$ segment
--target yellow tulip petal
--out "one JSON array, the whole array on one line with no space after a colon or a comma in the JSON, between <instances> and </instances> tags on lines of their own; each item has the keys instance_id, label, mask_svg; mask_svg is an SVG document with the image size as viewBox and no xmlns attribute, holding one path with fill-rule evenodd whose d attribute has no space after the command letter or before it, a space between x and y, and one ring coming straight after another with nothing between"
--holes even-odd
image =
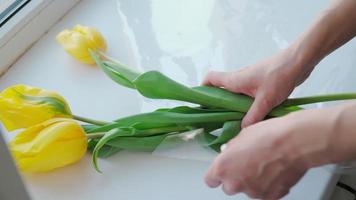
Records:
<instances>
[{"instance_id":1,"label":"yellow tulip petal","mask_svg":"<svg viewBox=\"0 0 356 200\"><path fill-rule=\"evenodd\" d=\"M78 139L65 142L58 142L54 143L42 153L29 157L21 157L14 160L19 160L18 165L17 163L19 169L24 172L34 173L35 172L44 172L52 170L69 165L78 161L85 155L86 149L87 141L82 139ZM71 148L75 146L78 148Z\"/></svg>"},{"instance_id":2,"label":"yellow tulip petal","mask_svg":"<svg viewBox=\"0 0 356 200\"><path fill-rule=\"evenodd\" d=\"M78 25L77 25L71 30L64 30L58 34L56 38L59 44L61 44L67 53L79 61L88 64L93 64L96 62L90 57L89 49L95 50L99 49L103 51L107 50L107 45L105 40L101 33L94 28Z\"/></svg>"},{"instance_id":3,"label":"yellow tulip petal","mask_svg":"<svg viewBox=\"0 0 356 200\"><path fill-rule=\"evenodd\" d=\"M31 127L20 133L10 142L10 148L19 169L25 172L42 172L51 170L62 167L80 160L86 152L87 144L87 138L83 129L74 121L70 119L56 118Z\"/></svg>"},{"instance_id":4,"label":"yellow tulip petal","mask_svg":"<svg viewBox=\"0 0 356 200\"><path fill-rule=\"evenodd\" d=\"M15 130L21 128L26 128L31 126L42 122L55 117L72 117L71 112L69 107L65 99L58 94L54 92L45 90L38 88L25 85L15 85L6 89L0 93L0 119L3 123L6 129L10 131Z\"/></svg>"},{"instance_id":5,"label":"yellow tulip petal","mask_svg":"<svg viewBox=\"0 0 356 200\"><path fill-rule=\"evenodd\" d=\"M81 127L80 127L70 119L55 118L29 128L17 135L11 143L11 144L16 145L13 149L21 151L24 154L32 155L37 153L41 151L49 145L58 139L63 140L67 140L80 137L82 136L81 132ZM68 130L72 130L72 134L68 134Z\"/></svg>"},{"instance_id":6,"label":"yellow tulip petal","mask_svg":"<svg viewBox=\"0 0 356 200\"><path fill-rule=\"evenodd\" d=\"M73 31L75 31L79 32L85 36L87 37L91 44L91 47L94 49L99 48L99 49L104 51L107 49L107 45L105 40L104 38L98 30L92 27L87 27L79 25L76 25L73 29Z\"/></svg>"}]
</instances>

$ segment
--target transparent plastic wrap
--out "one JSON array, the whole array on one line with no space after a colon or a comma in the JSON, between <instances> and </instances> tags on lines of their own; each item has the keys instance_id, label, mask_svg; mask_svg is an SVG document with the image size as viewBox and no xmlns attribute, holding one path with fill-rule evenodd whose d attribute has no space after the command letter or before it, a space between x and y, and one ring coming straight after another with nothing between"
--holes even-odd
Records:
<instances>
[{"instance_id":1,"label":"transparent plastic wrap","mask_svg":"<svg viewBox=\"0 0 356 200\"><path fill-rule=\"evenodd\" d=\"M174 134L167 137L159 144L152 154L158 156L180 159L191 160L205 162L212 162L219 153L215 151L209 146L209 142L206 138L206 134L208 134L216 136L220 136L223 132L222 128L213 131L209 133L204 132L204 129L196 129L191 131L185 132L178 134ZM324 166L325 170L338 174L356 174L356 161L350 161L337 164L330 164ZM226 146L225 144L222 144L219 148L222 152Z\"/></svg>"},{"instance_id":2,"label":"transparent plastic wrap","mask_svg":"<svg viewBox=\"0 0 356 200\"><path fill-rule=\"evenodd\" d=\"M164 139L153 152L153 155L168 157L172 158L192 160L206 162L210 162L219 154L212 149L208 146L208 142L203 134L211 134L209 133L204 133L204 129L196 129L194 130L169 136Z\"/></svg>"}]
</instances>

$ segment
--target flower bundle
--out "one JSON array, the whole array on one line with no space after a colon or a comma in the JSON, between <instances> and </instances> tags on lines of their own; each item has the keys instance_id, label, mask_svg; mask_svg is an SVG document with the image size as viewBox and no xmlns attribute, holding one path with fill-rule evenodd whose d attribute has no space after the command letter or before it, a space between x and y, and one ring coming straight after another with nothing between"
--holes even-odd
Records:
<instances>
[{"instance_id":1,"label":"flower bundle","mask_svg":"<svg viewBox=\"0 0 356 200\"><path fill-rule=\"evenodd\" d=\"M220 151L220 146L236 136L241 129L240 122L253 103L253 98L242 94L236 94L220 88L204 86L190 87L181 84L171 79L158 71L139 72L111 58L104 53L107 47L105 40L96 29L78 25L72 30L65 30L56 37L58 41L68 53L81 62L89 64L96 63L108 77L120 85L135 90L146 98L175 100L192 103L197 106L182 106L171 108L162 108L151 112L138 114L117 119L110 122L103 122L73 115L64 99L57 93L22 85L13 86L3 91L0 95L0 119L8 130L26 128L9 145L20 169L31 172L47 171L76 162L83 156L86 148L92 152L93 163L96 170L100 171L97 162L97 157L108 157L122 150L152 151L168 137L192 130L202 130L205 141L204 146ZM303 109L299 105L328 101L352 99L356 99L356 93L346 93L288 99L269 113L267 118L278 117ZM210 133L221 128L221 133L218 137ZM76 121L85 122L80 127Z\"/></svg>"}]
</instances>

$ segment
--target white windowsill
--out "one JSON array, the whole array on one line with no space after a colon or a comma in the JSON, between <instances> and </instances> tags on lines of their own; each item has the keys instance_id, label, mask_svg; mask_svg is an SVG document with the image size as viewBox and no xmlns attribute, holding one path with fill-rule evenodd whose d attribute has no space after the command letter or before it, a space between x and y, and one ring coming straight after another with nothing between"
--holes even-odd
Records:
<instances>
[{"instance_id":1,"label":"white windowsill","mask_svg":"<svg viewBox=\"0 0 356 200\"><path fill-rule=\"evenodd\" d=\"M66 98L75 114L106 120L110 120L129 115L173 105L164 101L153 101L141 98L136 92L118 86L106 77L98 68L81 64L69 57L55 41L56 34L62 30L78 24L88 25L98 28L107 39L109 46L109 54L127 64L144 70L155 69L160 70L179 81L191 85L198 85L206 71L212 69L229 70L246 65L268 55L277 50L302 30L312 18L312 14L300 16L298 12L292 14L291 20L295 24L294 29L286 29L286 23L278 21L278 15L286 15L281 11L267 24L262 18L268 16L276 7L284 5L267 5L261 2L251 3L258 6L252 8L256 14L249 15L240 10L240 4L230 9L231 19L224 15L225 8L216 0L203 0L206 11L182 10L176 9L173 18L181 19L181 23L176 23L170 28L169 9L171 5L165 4L166 0L146 1L139 5L127 0L123 0L118 12L116 0L99 1L95 0L83 0L34 44L26 53L22 55L0 79L0 90L14 84L22 83L57 91ZM244 195L229 197L223 194L221 190L214 190L207 188L203 181L204 174L209 166L208 162L203 162L162 157L148 153L130 152L122 152L110 158L99 161L103 174L96 173L92 167L89 154L77 164L46 174L24 176L28 188L34 200L67 200L84 199L88 200L109 199L128 199L132 200L151 199L203 199L207 200L224 199L249 199ZM340 83L345 77L333 79L328 74L334 71L333 65L337 63L346 68L352 74L355 60L347 59L356 48L355 41L344 48L345 55L338 52L322 63L323 67L319 71L320 75L313 75L308 83L296 91L295 95L308 95L317 93L352 90L353 82ZM328 196L332 190L338 175L334 175L324 168L317 168L308 172L301 182L296 185L285 200L304 199L320 199ZM316 13L325 1L320 0L307 11ZM193 19L206 21L208 27L198 27ZM0 56L13 54L1 47ZM173 5L182 3L189 7L188 1L176 0ZM244 24L246 18L252 20L257 20L255 24ZM271 12L260 13L258 9L268 10L270 6ZM295 5L304 6L298 1L293 1ZM193 12L198 16L190 17ZM246 1L234 1L242 4ZM228 31L222 31L227 25ZM41 27L36 22L35 27ZM266 16L258 17L262 13ZM196 30L200 34L195 36ZM219 18L220 15L228 18ZM20 38L29 37L25 35Z\"/></svg>"}]
</instances>

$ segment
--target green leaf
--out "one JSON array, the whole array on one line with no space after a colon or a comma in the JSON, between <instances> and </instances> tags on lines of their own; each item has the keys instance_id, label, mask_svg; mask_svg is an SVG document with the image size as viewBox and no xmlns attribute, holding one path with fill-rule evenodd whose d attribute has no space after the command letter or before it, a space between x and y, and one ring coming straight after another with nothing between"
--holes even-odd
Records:
<instances>
[{"instance_id":1,"label":"green leaf","mask_svg":"<svg viewBox=\"0 0 356 200\"><path fill-rule=\"evenodd\" d=\"M292 106L310 104L315 103L332 101L345 100L349 100L356 99L356 93L338 93L340 94L335 94L319 95L311 96L296 98L290 98L285 101L280 105L284 106Z\"/></svg>"},{"instance_id":2,"label":"green leaf","mask_svg":"<svg viewBox=\"0 0 356 200\"><path fill-rule=\"evenodd\" d=\"M107 158L121 151L123 149L112 146L108 145L104 145L99 152L98 155L99 158Z\"/></svg>"},{"instance_id":3,"label":"green leaf","mask_svg":"<svg viewBox=\"0 0 356 200\"><path fill-rule=\"evenodd\" d=\"M170 108L161 108L155 111L173 112L176 113L192 114L197 113L203 113L220 112L231 112L231 110L222 109L216 108L204 108L199 106L199 107L180 106L179 106L178 107Z\"/></svg>"},{"instance_id":4,"label":"green leaf","mask_svg":"<svg viewBox=\"0 0 356 200\"><path fill-rule=\"evenodd\" d=\"M130 88L135 89L135 85L128 79L124 76L116 71L105 63L102 66L103 70L112 80L121 85Z\"/></svg>"},{"instance_id":5,"label":"green leaf","mask_svg":"<svg viewBox=\"0 0 356 200\"><path fill-rule=\"evenodd\" d=\"M98 156L98 157L102 158L106 158L111 156L122 150L122 149L105 144L99 151ZM88 141L88 150L92 153L95 147L99 140L97 139L92 139Z\"/></svg>"},{"instance_id":6,"label":"green leaf","mask_svg":"<svg viewBox=\"0 0 356 200\"><path fill-rule=\"evenodd\" d=\"M141 73L131 69L123 64L118 62L108 61L104 61L104 64L108 67L109 67L116 72L124 77L131 82L135 80L137 77L141 75Z\"/></svg>"},{"instance_id":7,"label":"green leaf","mask_svg":"<svg viewBox=\"0 0 356 200\"><path fill-rule=\"evenodd\" d=\"M223 121L233 120L237 120L242 119L245 113L237 112L223 112L201 113L186 114L182 113L162 112L154 112L135 115L115 120L116 123L123 125L130 125L137 122L144 123L168 124L174 123L177 124L184 124L205 123Z\"/></svg>"},{"instance_id":8,"label":"green leaf","mask_svg":"<svg viewBox=\"0 0 356 200\"><path fill-rule=\"evenodd\" d=\"M91 153L93 151L98 141L98 140L93 139L89 139L88 142L87 148Z\"/></svg>"},{"instance_id":9,"label":"green leaf","mask_svg":"<svg viewBox=\"0 0 356 200\"><path fill-rule=\"evenodd\" d=\"M173 125L171 124L178 125L190 125L206 123L218 122L222 122L232 120L241 120L245 113L235 112L218 112L196 113L189 114L159 111L154 111L156 112L145 113L122 118L114 121L115 122L100 127L98 128L89 130L88 133L97 132L105 132L110 130L114 128L126 126L128 127L132 126L136 124L141 124L141 126L161 127L168 126Z\"/></svg>"},{"instance_id":10,"label":"green leaf","mask_svg":"<svg viewBox=\"0 0 356 200\"><path fill-rule=\"evenodd\" d=\"M290 107L286 107L284 108L292 112L303 110L303 108L298 106L288 106ZM282 107L282 105L281 105L276 108L281 107Z\"/></svg>"},{"instance_id":11,"label":"green leaf","mask_svg":"<svg viewBox=\"0 0 356 200\"><path fill-rule=\"evenodd\" d=\"M184 101L199 104L205 106L216 108L224 108L229 110L243 112L247 112L251 105L252 105L253 99L245 95L240 94L236 94L220 88L203 86L196 87L190 88L179 83L169 78L161 73L157 71L150 71L145 73L144 73L134 80L133 84L134 84L136 88L143 96L154 99L167 99ZM282 107L271 111L270 115L275 116L281 116L286 114L292 112Z\"/></svg>"},{"instance_id":12,"label":"green leaf","mask_svg":"<svg viewBox=\"0 0 356 200\"><path fill-rule=\"evenodd\" d=\"M217 137L217 136L210 134L210 132L209 131L205 131L204 133L204 137L206 145L204 146L208 146L208 144L214 141ZM212 148L214 151L219 152L220 152L220 145L212 145L208 147Z\"/></svg>"},{"instance_id":13,"label":"green leaf","mask_svg":"<svg viewBox=\"0 0 356 200\"><path fill-rule=\"evenodd\" d=\"M114 128L116 129L113 129L108 132L99 140L95 146L93 151L92 160L95 170L101 173L100 169L99 168L97 163L97 159L99 154L99 152L104 146L108 141L114 138L119 136L121 133L126 134L127 134L127 131L119 128Z\"/></svg>"},{"instance_id":14,"label":"green leaf","mask_svg":"<svg viewBox=\"0 0 356 200\"><path fill-rule=\"evenodd\" d=\"M84 130L86 133L90 133L90 130L96 129L100 127L101 127L101 126L89 124L84 124L80 126L84 129Z\"/></svg>"},{"instance_id":15,"label":"green leaf","mask_svg":"<svg viewBox=\"0 0 356 200\"><path fill-rule=\"evenodd\" d=\"M132 136L139 137L151 136L164 133L178 132L187 131L192 129L195 128L190 126L176 125L162 126L160 127L156 125L156 127L152 126L152 124L149 125L151 126L147 126L146 124L136 124L131 127L135 130L134 134L132 134Z\"/></svg>"},{"instance_id":16,"label":"green leaf","mask_svg":"<svg viewBox=\"0 0 356 200\"><path fill-rule=\"evenodd\" d=\"M236 94L221 88L202 86L191 88L185 86L171 79L157 71L150 71L142 74L130 68L111 58L104 53L99 51L100 56L104 57L107 61L102 61L97 53L90 50L91 55L96 62L109 77L116 82L121 85L138 90L145 97L156 99L168 99L184 101L198 104L212 108L222 108L235 111L244 112L248 111L253 102L253 98L247 96L242 94ZM271 116L282 116L291 112L297 111L302 109L297 105L339 100L356 99L356 93L343 93L339 94L335 94L314 96L298 98L292 98L288 99L279 106L273 109L269 114Z\"/></svg>"},{"instance_id":17,"label":"green leaf","mask_svg":"<svg viewBox=\"0 0 356 200\"><path fill-rule=\"evenodd\" d=\"M161 108L154 111L157 112L166 112L181 113L185 114L200 113L204 113L205 111L201 109L197 108L194 108L186 106L177 106L179 107L169 108Z\"/></svg>"},{"instance_id":18,"label":"green leaf","mask_svg":"<svg viewBox=\"0 0 356 200\"><path fill-rule=\"evenodd\" d=\"M223 129L221 135L216 138L216 139L207 145L212 146L218 144L224 144L226 143L237 135L241 129L241 121L228 121L224 123Z\"/></svg>"},{"instance_id":19,"label":"green leaf","mask_svg":"<svg viewBox=\"0 0 356 200\"><path fill-rule=\"evenodd\" d=\"M145 148L149 149L150 145L154 145L155 143L154 138L158 138L163 137L163 135L171 134L175 132L177 133L183 131L190 130L184 127L178 126L173 126L171 127L165 127L143 130L139 130L132 127L120 127L112 129L108 132L101 138L99 140L95 145L93 152L92 161L95 169L100 172L97 162L97 158L99 155L99 153L105 145L113 146L119 149L127 149L129 150L134 148L143 150ZM142 146L135 146L130 147L130 142L135 141ZM152 138L152 144L147 143L151 140L148 138ZM118 143L114 141L120 140ZM127 141L126 145L123 141ZM136 138L134 139L127 139L129 138ZM141 145L145 144L147 147Z\"/></svg>"},{"instance_id":20,"label":"green leaf","mask_svg":"<svg viewBox=\"0 0 356 200\"><path fill-rule=\"evenodd\" d=\"M166 134L143 137L117 137L107 142L108 145L118 148L127 150L136 151L153 151L169 134L168 133Z\"/></svg>"},{"instance_id":21,"label":"green leaf","mask_svg":"<svg viewBox=\"0 0 356 200\"><path fill-rule=\"evenodd\" d=\"M104 71L106 75L112 79L112 80L121 85L130 88L135 89L135 85L133 84L133 80L137 78L140 74L140 73L133 70L120 63L116 63L112 61L102 61L97 53L89 49L91 56L98 66Z\"/></svg>"}]
</instances>

